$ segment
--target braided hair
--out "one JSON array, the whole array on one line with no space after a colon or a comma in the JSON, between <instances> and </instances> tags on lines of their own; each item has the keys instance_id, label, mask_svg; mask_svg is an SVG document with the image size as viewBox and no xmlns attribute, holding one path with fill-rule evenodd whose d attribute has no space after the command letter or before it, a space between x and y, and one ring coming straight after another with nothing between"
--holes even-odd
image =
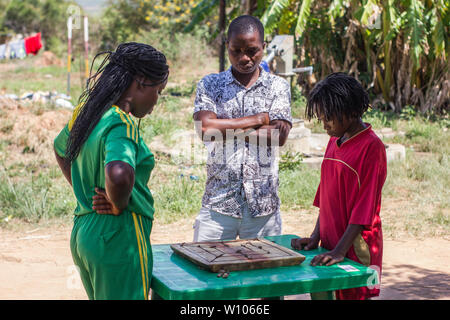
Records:
<instances>
[{"instance_id":1,"label":"braided hair","mask_svg":"<svg viewBox=\"0 0 450 320\"><path fill-rule=\"evenodd\" d=\"M314 116L319 117L319 114L323 115L326 121L336 119L342 123L344 115L349 119L360 119L369 106L369 99L368 94L356 79L342 72L338 72L329 75L323 80L317 83L309 95L305 112L305 116L310 121Z\"/></svg>"},{"instance_id":2,"label":"braided hair","mask_svg":"<svg viewBox=\"0 0 450 320\"><path fill-rule=\"evenodd\" d=\"M169 69L165 56L160 52L151 46L146 44L130 42L121 44L118 46L115 52L108 51L97 54L94 59L91 65L91 71L96 58L101 55L106 54L106 56L100 65L95 74L89 77L86 90L81 95L78 102L80 106L78 115L72 126L69 137L67 146L65 159L68 165L75 160L79 153L82 146L105 112L113 105L117 102L124 92L128 89L135 77L144 77L151 81L154 86L164 82L168 79Z\"/></svg>"}]
</instances>

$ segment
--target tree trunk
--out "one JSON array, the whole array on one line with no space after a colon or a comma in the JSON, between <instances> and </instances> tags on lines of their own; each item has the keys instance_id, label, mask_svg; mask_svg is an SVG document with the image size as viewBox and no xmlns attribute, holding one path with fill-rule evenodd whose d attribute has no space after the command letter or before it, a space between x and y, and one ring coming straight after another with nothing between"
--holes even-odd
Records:
<instances>
[{"instance_id":1,"label":"tree trunk","mask_svg":"<svg viewBox=\"0 0 450 320\"><path fill-rule=\"evenodd\" d=\"M385 69L384 75L383 96L387 104L391 99L390 94L392 73L391 68L391 40L387 41L386 39L388 34L390 30L390 22L389 5L389 1L385 0L383 3L382 24L383 32L383 38L385 42L384 45L384 65Z\"/></svg>"},{"instance_id":2,"label":"tree trunk","mask_svg":"<svg viewBox=\"0 0 450 320\"><path fill-rule=\"evenodd\" d=\"M240 3L242 3L242 7L244 8L244 14L247 15L252 15L253 13L257 8L257 0L244 0Z\"/></svg>"},{"instance_id":3,"label":"tree trunk","mask_svg":"<svg viewBox=\"0 0 450 320\"><path fill-rule=\"evenodd\" d=\"M225 69L225 35L226 13L226 0L220 0L219 15L219 34L221 43L220 47L219 60L219 72L223 72Z\"/></svg>"}]
</instances>

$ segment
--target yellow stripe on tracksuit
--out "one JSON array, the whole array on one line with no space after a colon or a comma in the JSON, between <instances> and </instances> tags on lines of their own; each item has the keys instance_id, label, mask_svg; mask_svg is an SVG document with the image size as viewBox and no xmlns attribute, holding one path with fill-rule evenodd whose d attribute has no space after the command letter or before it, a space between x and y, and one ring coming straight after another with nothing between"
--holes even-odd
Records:
<instances>
[{"instance_id":1,"label":"yellow stripe on tracksuit","mask_svg":"<svg viewBox=\"0 0 450 320\"><path fill-rule=\"evenodd\" d=\"M140 227L139 232L140 230L140 237L143 250L143 254L145 271L147 288L148 288L149 283L148 274L148 263L147 248L147 244L145 240L145 234L142 221L142 217L140 214L139 217L138 226ZM136 217L138 216L137 214Z\"/></svg>"},{"instance_id":2,"label":"yellow stripe on tracksuit","mask_svg":"<svg viewBox=\"0 0 450 320\"><path fill-rule=\"evenodd\" d=\"M81 110L84 105L82 102L75 107L70 120L68 124L68 129L70 132Z\"/></svg>"},{"instance_id":3,"label":"yellow stripe on tracksuit","mask_svg":"<svg viewBox=\"0 0 450 320\"><path fill-rule=\"evenodd\" d=\"M140 222L139 222L136 214L132 211L132 216L134 221L137 240L141 267L141 273L143 285L143 290L144 298L147 299L148 297L149 280L148 279L148 266L147 251L147 247L143 233L142 220L140 216L139 218Z\"/></svg>"},{"instance_id":4,"label":"yellow stripe on tracksuit","mask_svg":"<svg viewBox=\"0 0 450 320\"><path fill-rule=\"evenodd\" d=\"M134 122L129 115L122 110L117 106L113 106L123 122L127 125L127 137L132 139L133 140L137 143L138 143L138 135L137 128Z\"/></svg>"},{"instance_id":5,"label":"yellow stripe on tracksuit","mask_svg":"<svg viewBox=\"0 0 450 320\"><path fill-rule=\"evenodd\" d=\"M143 244L143 249L144 257L145 265L144 263L145 269L145 275L147 279L146 280L147 296L150 285L150 281L148 277L149 272L148 271L148 255L147 244L146 242L144 229L141 215L139 215L140 224L141 230L141 240Z\"/></svg>"},{"instance_id":6,"label":"yellow stripe on tracksuit","mask_svg":"<svg viewBox=\"0 0 450 320\"><path fill-rule=\"evenodd\" d=\"M136 143L138 143L138 130L136 124L132 118L131 119L130 115L126 114L126 116L130 123L131 123L134 130L132 136L134 137L131 139L135 140Z\"/></svg>"},{"instance_id":7,"label":"yellow stripe on tracksuit","mask_svg":"<svg viewBox=\"0 0 450 320\"><path fill-rule=\"evenodd\" d=\"M137 143L138 143L138 129L135 122L134 121L127 113L122 110L117 106L113 105L115 106L113 106L123 122L127 125L127 137L132 139L133 140ZM68 126L70 132L73 126L73 125L81 110L85 103L81 103L74 109L71 120L69 121Z\"/></svg>"}]
</instances>

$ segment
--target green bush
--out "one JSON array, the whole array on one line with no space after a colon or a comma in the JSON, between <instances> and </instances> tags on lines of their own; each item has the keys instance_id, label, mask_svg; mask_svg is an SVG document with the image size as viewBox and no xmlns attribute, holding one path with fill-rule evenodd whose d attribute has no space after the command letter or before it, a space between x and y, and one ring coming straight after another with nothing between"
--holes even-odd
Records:
<instances>
[{"instance_id":1,"label":"green bush","mask_svg":"<svg viewBox=\"0 0 450 320\"><path fill-rule=\"evenodd\" d=\"M0 1L0 9L4 7L4 10L0 10L0 30L9 30L15 33L26 34L31 34L37 32L41 32L43 41L47 50L53 51L58 54L62 53L61 46L61 42L67 38L67 31L66 23L67 15L66 13L71 1L49 0L30 0L24 1L16 0L6 1Z\"/></svg>"},{"instance_id":2,"label":"green bush","mask_svg":"<svg viewBox=\"0 0 450 320\"><path fill-rule=\"evenodd\" d=\"M281 155L279 163L279 170L294 170L299 168L303 159L302 154L298 152L286 152L282 154Z\"/></svg>"},{"instance_id":3,"label":"green bush","mask_svg":"<svg viewBox=\"0 0 450 320\"><path fill-rule=\"evenodd\" d=\"M162 184L157 184L155 188L152 188L152 181L150 184L155 202L155 215L157 215L159 220L165 223L169 223L175 221L180 218L193 216L193 215L198 213L201 207L201 201L204 190L205 180L204 176L199 177L199 180L194 180L186 175L172 175L169 180Z\"/></svg>"},{"instance_id":4,"label":"green bush","mask_svg":"<svg viewBox=\"0 0 450 320\"><path fill-rule=\"evenodd\" d=\"M279 176L280 183L279 190L279 194L283 210L291 211L297 208L311 208L320 180L320 170L311 168L306 165L302 164L295 170L286 170L280 171Z\"/></svg>"},{"instance_id":5,"label":"green bush","mask_svg":"<svg viewBox=\"0 0 450 320\"><path fill-rule=\"evenodd\" d=\"M31 175L31 178L25 177L19 182L15 182L3 172L0 172L0 179L4 182L0 184L0 217L7 217L22 218L29 222L37 222L43 219L47 219L72 213L76 205L72 198L66 196L72 193L68 185L60 184L55 184L55 181L45 174Z\"/></svg>"}]
</instances>

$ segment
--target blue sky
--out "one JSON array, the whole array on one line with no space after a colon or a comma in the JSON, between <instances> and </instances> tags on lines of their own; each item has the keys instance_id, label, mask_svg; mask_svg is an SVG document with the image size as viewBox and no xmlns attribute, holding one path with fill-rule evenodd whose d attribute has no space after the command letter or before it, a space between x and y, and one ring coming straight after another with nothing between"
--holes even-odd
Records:
<instances>
[{"instance_id":1,"label":"blue sky","mask_svg":"<svg viewBox=\"0 0 450 320\"><path fill-rule=\"evenodd\" d=\"M106 5L107 4L107 0L76 0L77 3L82 6L85 11L89 14L99 14Z\"/></svg>"}]
</instances>

